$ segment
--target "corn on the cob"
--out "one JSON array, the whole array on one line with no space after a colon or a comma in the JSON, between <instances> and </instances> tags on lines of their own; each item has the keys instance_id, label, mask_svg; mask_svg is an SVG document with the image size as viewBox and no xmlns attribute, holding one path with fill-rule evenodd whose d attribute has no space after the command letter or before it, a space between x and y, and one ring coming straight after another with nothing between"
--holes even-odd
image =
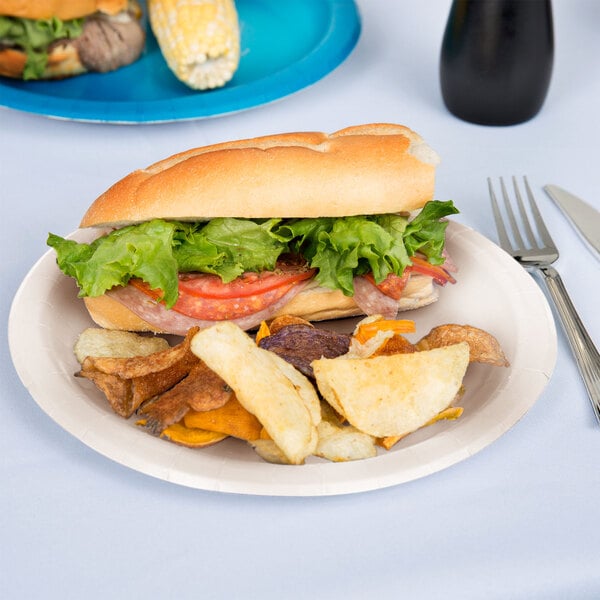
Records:
<instances>
[{"instance_id":1,"label":"corn on the cob","mask_svg":"<svg viewBox=\"0 0 600 600\"><path fill-rule=\"evenodd\" d=\"M231 79L239 64L240 46L240 39L238 18L234 0L148 0L148 10L151 26L166 62L177 78L194 89L209 89L223 86Z\"/></svg>"}]
</instances>

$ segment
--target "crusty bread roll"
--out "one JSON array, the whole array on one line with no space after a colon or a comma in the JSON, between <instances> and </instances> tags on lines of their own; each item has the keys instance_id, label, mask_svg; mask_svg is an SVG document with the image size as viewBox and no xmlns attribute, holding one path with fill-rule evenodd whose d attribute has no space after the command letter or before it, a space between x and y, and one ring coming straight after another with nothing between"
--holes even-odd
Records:
<instances>
[{"instance_id":1,"label":"crusty bread roll","mask_svg":"<svg viewBox=\"0 0 600 600\"><path fill-rule=\"evenodd\" d=\"M219 217L242 217L247 218L344 216L406 212L421 208L433 195L437 156L418 134L404 126L389 124L371 124L346 128L330 135L315 132L281 134L213 145L183 152L132 173L114 185L94 202L82 219L80 227L119 226L159 218L194 221Z\"/></svg>"},{"instance_id":2,"label":"crusty bread roll","mask_svg":"<svg viewBox=\"0 0 600 600\"><path fill-rule=\"evenodd\" d=\"M197 221L220 217L258 218L343 216L408 212L421 208L433 195L437 156L418 134L403 126L391 124L372 124L346 128L330 135L316 132L283 134L223 143L185 151L130 174L103 193L90 207L81 222L81 227L119 227L156 218ZM315 283L307 286L274 314L290 314L314 321L353 316L364 314L352 297L319 286ZM135 331L166 332L139 317L109 294L94 298L84 298L86 307L95 322L105 328ZM399 311L417 308L435 301L438 295L430 277L412 273L399 305Z\"/></svg>"},{"instance_id":3,"label":"crusty bread roll","mask_svg":"<svg viewBox=\"0 0 600 600\"><path fill-rule=\"evenodd\" d=\"M131 63L138 59L143 49L145 41L145 33L140 23L141 9L136 0L37 0L33 3L22 0L0 0L0 15L35 20L56 17L62 20L85 18L82 36L74 39L66 38L54 41L47 50L47 63L38 79L60 79L74 76L93 71L102 72L111 71ZM23 79L28 55L23 48L9 43L3 44L0 38L0 75L17 79Z\"/></svg>"}]
</instances>

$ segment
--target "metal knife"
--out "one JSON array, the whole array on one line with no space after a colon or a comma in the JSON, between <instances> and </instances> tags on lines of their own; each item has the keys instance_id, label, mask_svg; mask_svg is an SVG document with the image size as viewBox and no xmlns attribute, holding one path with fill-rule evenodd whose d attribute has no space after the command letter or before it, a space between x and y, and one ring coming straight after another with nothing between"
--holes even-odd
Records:
<instances>
[{"instance_id":1,"label":"metal knife","mask_svg":"<svg viewBox=\"0 0 600 600\"><path fill-rule=\"evenodd\" d=\"M600 258L600 212L579 198L556 185L549 184L543 187L546 192L566 216L587 245L589 249L596 252L596 256Z\"/></svg>"}]
</instances>

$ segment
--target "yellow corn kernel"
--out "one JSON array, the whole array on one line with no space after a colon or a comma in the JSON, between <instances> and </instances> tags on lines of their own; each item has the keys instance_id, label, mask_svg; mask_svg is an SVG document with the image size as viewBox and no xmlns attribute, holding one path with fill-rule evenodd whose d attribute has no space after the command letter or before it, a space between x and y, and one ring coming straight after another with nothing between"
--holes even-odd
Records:
<instances>
[{"instance_id":1,"label":"yellow corn kernel","mask_svg":"<svg viewBox=\"0 0 600 600\"><path fill-rule=\"evenodd\" d=\"M232 78L239 65L240 47L240 38L238 18L234 0L148 0L148 10L151 26L165 60L177 78L192 88L201 90L222 87Z\"/></svg>"}]
</instances>

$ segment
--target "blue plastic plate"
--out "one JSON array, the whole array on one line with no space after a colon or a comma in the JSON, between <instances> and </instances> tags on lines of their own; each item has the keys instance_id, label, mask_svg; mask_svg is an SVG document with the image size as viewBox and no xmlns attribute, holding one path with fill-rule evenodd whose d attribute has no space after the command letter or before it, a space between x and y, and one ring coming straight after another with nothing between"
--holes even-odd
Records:
<instances>
[{"instance_id":1,"label":"blue plastic plate","mask_svg":"<svg viewBox=\"0 0 600 600\"><path fill-rule=\"evenodd\" d=\"M236 0L241 30L241 56L239 68L232 79L225 87L210 91L193 91L177 80L168 68L153 37L149 31L144 55L135 63L108 74L88 74L60 81L46 82L25 82L0 77L0 105L11 108L52 117L82 121L112 123L154 123L205 118L244 110L271 102L291 94L316 82L338 66L352 51L360 35L360 20L356 4L351 0Z\"/></svg>"}]
</instances>

